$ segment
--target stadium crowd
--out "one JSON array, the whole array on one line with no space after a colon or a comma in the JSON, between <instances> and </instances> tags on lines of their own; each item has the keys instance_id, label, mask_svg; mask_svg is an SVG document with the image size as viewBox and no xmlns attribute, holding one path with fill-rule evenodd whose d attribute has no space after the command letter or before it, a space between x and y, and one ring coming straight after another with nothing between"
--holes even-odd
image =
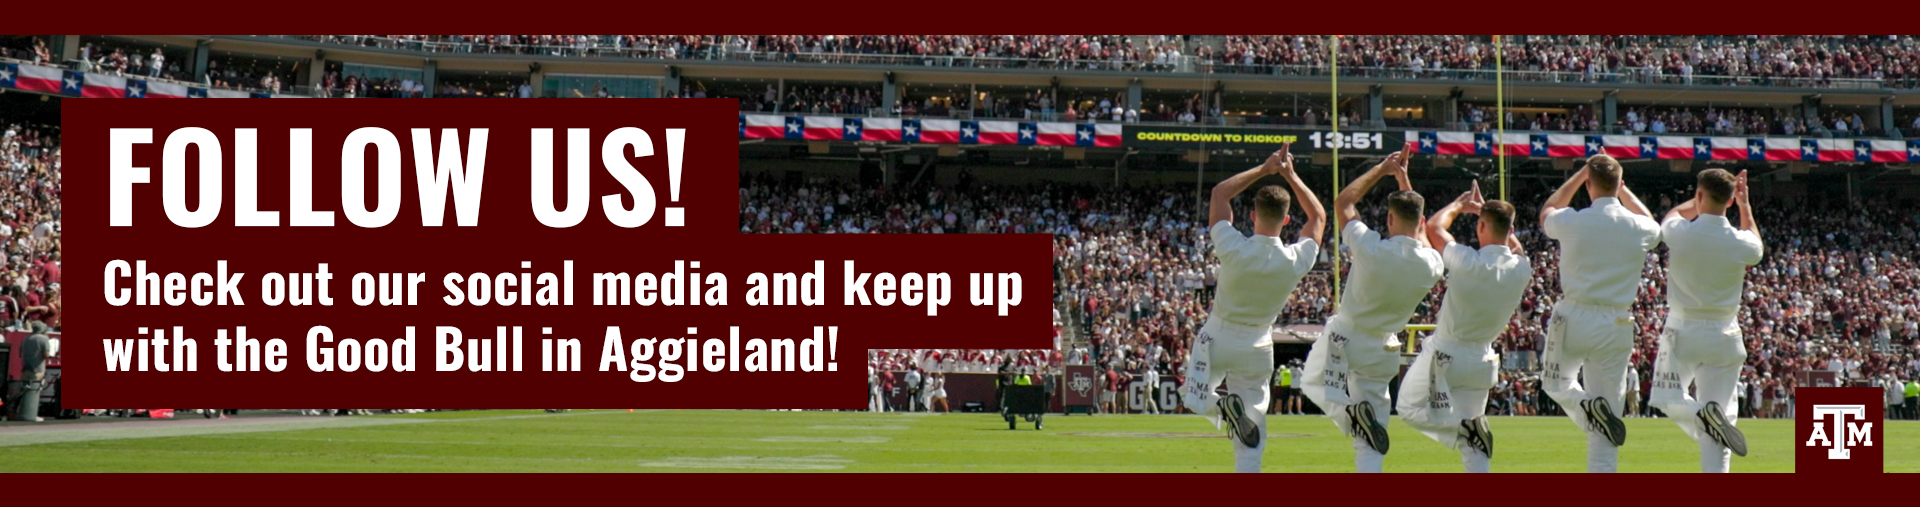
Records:
<instances>
[{"instance_id":1,"label":"stadium crowd","mask_svg":"<svg viewBox=\"0 0 1920 507\"><path fill-rule=\"evenodd\" d=\"M888 189L823 179L779 182L764 176L742 176L742 233L1043 233L1055 235L1056 346L1052 351L874 350L870 363L877 373L912 366L930 372L987 372L1010 360L1018 371L1045 374L1064 364L1095 364L1101 376L1124 382L1154 374L1170 379L1182 372L1186 346L1204 318L1214 283L1205 235L1195 213L1191 185L1098 188L1054 183L1012 186L985 184L963 174L953 187L922 185ZM1750 271L1741 319L1750 355L1742 376L1743 413L1752 417L1788 417L1797 374L1824 370L1859 385L1877 385L1889 378L1908 382L1920 374L1920 244L1914 217L1890 202L1795 197L1755 203L1768 255ZM1558 408L1539 392L1539 353L1558 290L1557 249L1526 219L1515 227L1537 271L1525 299L1495 346L1505 362L1493 401L1499 414L1553 414ZM1637 328L1633 391L1650 393L1654 342L1665 318L1665 246L1651 252L1635 313ZM1334 301L1330 259L1323 253L1318 268L1302 282L1276 324L1282 326L1323 324ZM1635 188L1658 215L1687 197L1690 187ZM1409 323L1434 323L1445 282L1441 282ZM1534 217L1547 189L1516 196L1520 217ZM1372 221L1384 218L1384 207L1364 211ZM1636 414L1651 414L1643 403L1633 403Z\"/></svg>"},{"instance_id":2,"label":"stadium crowd","mask_svg":"<svg viewBox=\"0 0 1920 507\"><path fill-rule=\"evenodd\" d=\"M1322 74L1330 72L1328 37L1307 35L1145 36L1113 35L303 35L291 37L334 43L428 51L692 59L742 58L855 62L857 57L879 55L906 57L891 64L1089 68L1137 71L1197 70L1184 62L1208 64L1223 72ZM1908 35L1857 36L1771 35L1689 36L1564 35L1511 36L1501 56L1506 68L1524 72L1513 78L1562 81L1626 81L1679 84L1838 86L1834 79L1874 80L1884 87L1920 87L1920 40ZM1340 65L1347 74L1419 78L1488 79L1481 71L1494 69L1496 48L1490 36L1430 35L1358 35L1341 37Z\"/></svg>"},{"instance_id":3,"label":"stadium crowd","mask_svg":"<svg viewBox=\"0 0 1920 507\"><path fill-rule=\"evenodd\" d=\"M1920 82L1920 42L1911 36L1631 36L1533 35L1506 44L1501 59L1506 69L1546 74L1515 74L1516 79L1567 81L1619 80L1615 75L1624 74L1639 82L1677 84L1794 84L1802 86L1829 86L1835 78L1882 80L1884 86L1910 88ZM1417 78L1488 78L1473 72L1494 69L1496 49L1489 37L1453 35L1346 36L1341 39L1340 65L1354 73ZM1220 62L1237 71L1318 74L1329 71L1327 38L1313 36L1226 35Z\"/></svg>"},{"instance_id":4,"label":"stadium crowd","mask_svg":"<svg viewBox=\"0 0 1920 507\"><path fill-rule=\"evenodd\" d=\"M190 82L215 88L277 93L291 89L290 85L284 84L282 78L291 78L301 65L295 61L263 60L234 55L215 55L207 60L207 72L203 79L194 81L188 56L179 51L170 56L162 47L122 47L104 41L81 44L79 51L78 70L151 79L165 79L182 82ZM33 61L37 63L58 63L52 58L36 50ZM44 44L36 37L36 47L44 49Z\"/></svg>"},{"instance_id":5,"label":"stadium crowd","mask_svg":"<svg viewBox=\"0 0 1920 507\"><path fill-rule=\"evenodd\" d=\"M323 42L437 52L511 54L543 54L559 56L613 56L670 59L716 59L755 55L761 58L818 61L846 60L851 55L885 55L911 57L930 65L960 65L980 67L1025 66L1047 61L1051 67L1078 66L1124 70L1154 70L1174 67L1189 36L1149 36L1137 42L1131 35L303 35L294 37Z\"/></svg>"},{"instance_id":6,"label":"stadium crowd","mask_svg":"<svg viewBox=\"0 0 1920 507\"><path fill-rule=\"evenodd\" d=\"M1563 112L1524 112L1510 109L1506 114L1507 130L1514 131L1598 132L1645 135L1674 134L1698 134L1732 136L1759 135L1806 135L1809 131L1808 121L1791 114L1759 108L1622 106L1616 123L1604 126L1594 110L1584 105L1578 105ZM1462 104L1462 120L1473 132L1490 132L1497 128L1496 108L1490 104ZM1834 112L1829 115L1835 122L1824 122L1813 127L1829 128L1835 136L1863 135L1865 126L1856 112Z\"/></svg>"},{"instance_id":7,"label":"stadium crowd","mask_svg":"<svg viewBox=\"0 0 1920 507\"><path fill-rule=\"evenodd\" d=\"M58 126L7 123L0 119L0 181L0 251L0 330L27 331L31 322L39 322L56 331L60 329L61 307L61 230L60 223L61 159Z\"/></svg>"}]
</instances>

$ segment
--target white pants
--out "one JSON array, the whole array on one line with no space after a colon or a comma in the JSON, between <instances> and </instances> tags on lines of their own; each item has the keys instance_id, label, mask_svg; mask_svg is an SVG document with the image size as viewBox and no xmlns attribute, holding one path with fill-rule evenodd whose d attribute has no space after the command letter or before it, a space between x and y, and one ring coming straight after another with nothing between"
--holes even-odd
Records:
<instances>
[{"instance_id":1,"label":"white pants","mask_svg":"<svg viewBox=\"0 0 1920 507\"><path fill-rule=\"evenodd\" d=\"M1360 472L1382 472L1384 456L1367 444L1346 412L1348 406L1362 402L1371 404L1376 421L1385 427L1390 419L1389 383L1399 372L1399 354L1397 346L1389 351L1386 346L1391 341L1386 337L1351 338L1329 331L1312 345L1307 360L1302 383L1303 393L1331 418L1334 424L1353 439L1356 469Z\"/></svg>"},{"instance_id":2,"label":"white pants","mask_svg":"<svg viewBox=\"0 0 1920 507\"><path fill-rule=\"evenodd\" d=\"M1724 473L1729 471L1731 452L1709 436L1697 414L1707 402L1718 402L1729 423L1737 424L1738 407L1735 399L1738 376L1747 356L1741 332L1734 320L1699 320L1670 318L1658 340L1653 385L1648 401L1651 406L1659 408L1689 436L1700 444L1702 472ZM1697 396L1689 396L1689 385L1695 388Z\"/></svg>"},{"instance_id":3,"label":"white pants","mask_svg":"<svg viewBox=\"0 0 1920 507\"><path fill-rule=\"evenodd\" d=\"M1617 472L1618 448L1612 445L1603 434L1588 425L1581 401L1604 397L1614 412L1622 411L1628 363L1632 354L1633 336L1633 320L1629 309L1587 305L1563 300L1553 310L1543 353L1543 390L1559 404L1576 425L1588 433L1588 472Z\"/></svg>"},{"instance_id":4,"label":"white pants","mask_svg":"<svg viewBox=\"0 0 1920 507\"><path fill-rule=\"evenodd\" d=\"M1181 401L1189 410L1209 419L1218 429L1222 416L1216 402L1222 397L1215 392L1224 384L1228 393L1238 396L1242 401L1245 415L1255 423L1260 437L1260 446L1247 448L1237 436L1230 438L1234 451L1236 473L1260 473L1266 438L1266 410L1270 402L1269 379L1275 370L1269 329L1238 325L1210 319L1203 327L1189 352L1186 381L1181 390Z\"/></svg>"},{"instance_id":5,"label":"white pants","mask_svg":"<svg viewBox=\"0 0 1920 507\"><path fill-rule=\"evenodd\" d=\"M1409 367L1400 385L1397 407L1403 421L1437 442L1459 452L1468 472L1484 473L1489 471L1488 457L1466 443L1460 422L1485 415L1489 392L1497 376L1498 357L1492 350L1491 344L1464 344L1443 336L1434 336Z\"/></svg>"},{"instance_id":6,"label":"white pants","mask_svg":"<svg viewBox=\"0 0 1920 507\"><path fill-rule=\"evenodd\" d=\"M1148 378L1143 381L1142 398L1142 409L1144 413L1151 414L1159 414L1161 411L1159 404L1159 392L1160 380L1156 377Z\"/></svg>"},{"instance_id":7,"label":"white pants","mask_svg":"<svg viewBox=\"0 0 1920 507\"><path fill-rule=\"evenodd\" d=\"M870 387L870 395L869 410L872 412L884 412L885 406L882 396L882 391L877 385Z\"/></svg>"}]
</instances>

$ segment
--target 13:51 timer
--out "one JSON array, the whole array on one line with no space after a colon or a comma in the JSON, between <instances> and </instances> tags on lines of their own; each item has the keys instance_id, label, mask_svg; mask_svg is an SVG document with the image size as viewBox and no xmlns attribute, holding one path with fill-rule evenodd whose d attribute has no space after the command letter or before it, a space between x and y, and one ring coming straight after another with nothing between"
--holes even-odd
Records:
<instances>
[{"instance_id":1,"label":"13:51 timer","mask_svg":"<svg viewBox=\"0 0 1920 507\"><path fill-rule=\"evenodd\" d=\"M1326 149L1331 148L1364 150L1385 149L1382 132L1362 132L1348 133L1326 132L1314 132L1306 137L1312 142L1315 149Z\"/></svg>"}]
</instances>

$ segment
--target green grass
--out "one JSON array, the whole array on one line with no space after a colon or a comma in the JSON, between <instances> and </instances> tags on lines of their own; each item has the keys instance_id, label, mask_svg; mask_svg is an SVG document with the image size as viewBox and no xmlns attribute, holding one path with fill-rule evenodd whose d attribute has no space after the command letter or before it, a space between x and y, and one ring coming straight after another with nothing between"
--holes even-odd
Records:
<instances>
[{"instance_id":1,"label":"green grass","mask_svg":"<svg viewBox=\"0 0 1920 507\"><path fill-rule=\"evenodd\" d=\"M0 429L0 472L141 471L166 472L558 472L733 471L970 472L1218 472L1231 470L1230 442L1194 416L1049 416L1045 430L1008 431L998 416L979 414L918 415L818 412L670 410L630 412L619 410L548 415L535 411L493 411L295 420L320 424L351 420L377 425L11 445L6 431ZM1583 472L1585 440L1567 419L1555 417L1498 417L1490 421L1497 435L1496 472ZM1264 467L1269 472L1351 472L1351 442L1322 417L1288 416L1270 418L1271 439ZM1622 472L1697 472L1697 446L1665 419L1628 419L1630 442L1621 451ZM1740 422L1753 448L1749 456L1733 460L1734 472L1787 472L1793 469L1789 420L1749 420ZM1459 472L1459 457L1395 419L1389 428L1395 443L1385 465L1388 472ZM1895 420L1886 427L1887 471L1920 472L1920 424Z\"/></svg>"}]
</instances>

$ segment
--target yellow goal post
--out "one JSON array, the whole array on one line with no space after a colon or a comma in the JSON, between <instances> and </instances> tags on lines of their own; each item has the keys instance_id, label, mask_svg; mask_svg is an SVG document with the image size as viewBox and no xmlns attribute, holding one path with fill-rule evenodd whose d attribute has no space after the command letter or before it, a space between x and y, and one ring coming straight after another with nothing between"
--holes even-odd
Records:
<instances>
[{"instance_id":1,"label":"yellow goal post","mask_svg":"<svg viewBox=\"0 0 1920 507\"><path fill-rule=\"evenodd\" d=\"M1438 327L1434 324L1406 324L1405 331L1402 339L1401 352L1404 355L1417 355L1420 349L1420 341L1417 332L1430 332Z\"/></svg>"}]
</instances>

